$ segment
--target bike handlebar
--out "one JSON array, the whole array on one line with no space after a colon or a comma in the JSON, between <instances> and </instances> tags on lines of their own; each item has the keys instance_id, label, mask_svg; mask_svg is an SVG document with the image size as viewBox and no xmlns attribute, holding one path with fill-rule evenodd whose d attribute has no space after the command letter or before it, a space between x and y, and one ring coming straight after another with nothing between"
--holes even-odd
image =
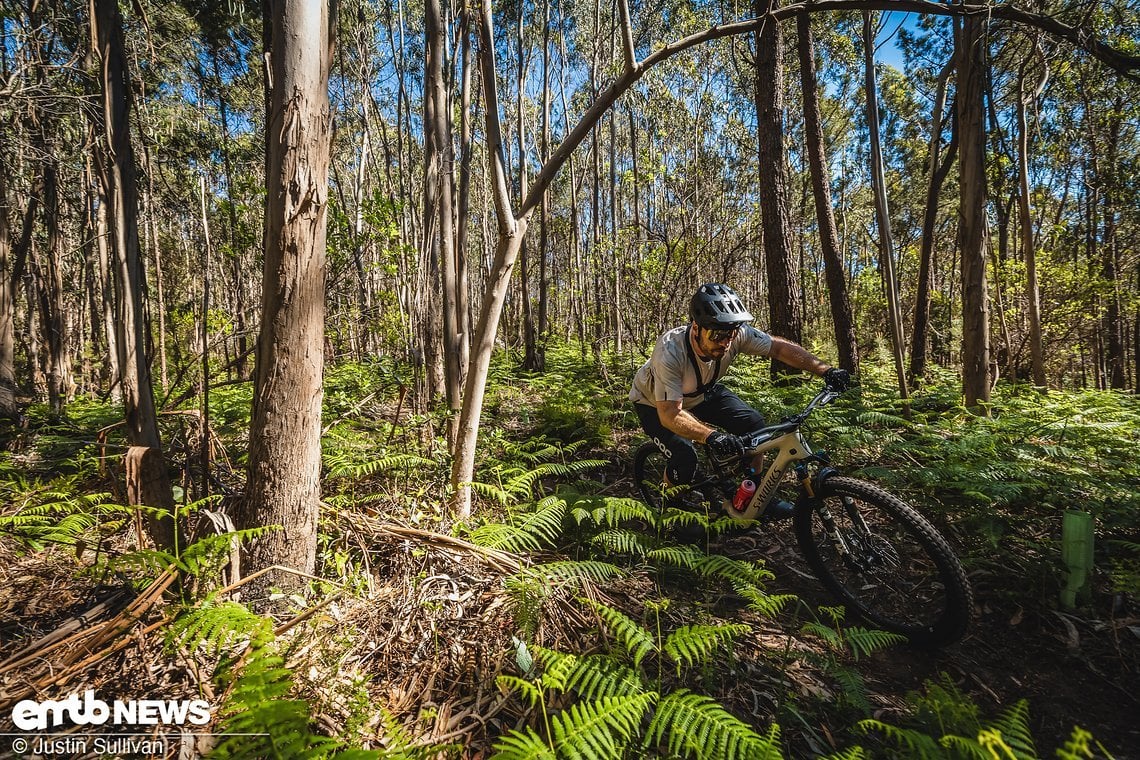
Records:
<instances>
[{"instance_id":1,"label":"bike handlebar","mask_svg":"<svg viewBox=\"0 0 1140 760\"><path fill-rule=\"evenodd\" d=\"M803 410L796 414L788 417L778 424L766 426L743 437L748 447L753 449L772 437L798 429L816 408L829 404L845 392L826 385L816 394Z\"/></svg>"}]
</instances>

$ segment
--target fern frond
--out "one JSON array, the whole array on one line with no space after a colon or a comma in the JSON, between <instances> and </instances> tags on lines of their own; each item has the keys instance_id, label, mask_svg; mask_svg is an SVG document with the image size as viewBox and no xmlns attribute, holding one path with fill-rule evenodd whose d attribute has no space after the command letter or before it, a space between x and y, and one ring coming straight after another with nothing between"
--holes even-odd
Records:
<instances>
[{"instance_id":1,"label":"fern frond","mask_svg":"<svg viewBox=\"0 0 1140 760\"><path fill-rule=\"evenodd\" d=\"M693 564L692 569L703 577L718 577L733 583L741 581L746 581L756 586L762 586L765 582L773 579L774 575L766 569L752 562L730 558L719 554L702 555Z\"/></svg>"},{"instance_id":2,"label":"fern frond","mask_svg":"<svg viewBox=\"0 0 1140 760\"><path fill-rule=\"evenodd\" d=\"M868 656L877 651L907 642L907 637L898 634L875 629L869 629L855 626L844 629L843 634L856 660L861 656Z\"/></svg>"},{"instance_id":3,"label":"fern frond","mask_svg":"<svg viewBox=\"0 0 1140 760\"><path fill-rule=\"evenodd\" d=\"M823 640L832 649L839 650L843 648L844 641L840 632L826 625L813 621L809 621L804 623L801 629L804 633L815 636Z\"/></svg>"},{"instance_id":4,"label":"fern frond","mask_svg":"<svg viewBox=\"0 0 1140 760\"><path fill-rule=\"evenodd\" d=\"M521 500L532 496L535 482L544 477L564 477L576 475L594 469L598 469L608 464L605 460L578 460L567 463L549 462L541 464L533 469L514 477L505 484L503 489L514 498Z\"/></svg>"},{"instance_id":5,"label":"fern frond","mask_svg":"<svg viewBox=\"0 0 1140 760\"><path fill-rule=\"evenodd\" d=\"M505 490L492 484L473 481L464 484L469 486L473 492L479 495L493 500L503 506L507 506L511 501L511 495Z\"/></svg>"},{"instance_id":6,"label":"fern frond","mask_svg":"<svg viewBox=\"0 0 1140 760\"><path fill-rule=\"evenodd\" d=\"M226 602L219 604L208 602L200 607L189 611L175 619L170 626L167 638L167 647L181 646L194 650L204 645L211 653L216 653L240 641L249 640L260 646L272 635L271 620L254 613L244 606L236 602Z\"/></svg>"},{"instance_id":7,"label":"fern frond","mask_svg":"<svg viewBox=\"0 0 1140 760\"><path fill-rule=\"evenodd\" d=\"M496 677L496 685L505 693L515 693L519 695L529 704L532 709L536 709L543 699L543 692L533 683L525 679L505 674Z\"/></svg>"},{"instance_id":8,"label":"fern frond","mask_svg":"<svg viewBox=\"0 0 1140 760\"><path fill-rule=\"evenodd\" d=\"M575 494L566 497L571 506L571 516L580 525L589 522L599 527L617 527L626 522L633 521L653 522L655 515L646 504L637 499L600 496L584 496Z\"/></svg>"},{"instance_id":9,"label":"fern frond","mask_svg":"<svg viewBox=\"0 0 1140 760\"><path fill-rule=\"evenodd\" d=\"M274 527L265 526L218 534L211 534L200 538L185 548L178 557L178 566L190 575L199 575L204 569L208 571L217 567L216 563L229 556L234 540L244 543L274 530Z\"/></svg>"},{"instance_id":10,"label":"fern frond","mask_svg":"<svg viewBox=\"0 0 1140 760\"><path fill-rule=\"evenodd\" d=\"M1022 699L1018 701L1005 712L995 721L986 727L998 733L1002 740L1008 744L1014 755L1019 760L1023 757L1035 759L1037 755L1029 725L1029 708L1027 700Z\"/></svg>"},{"instance_id":11,"label":"fern frond","mask_svg":"<svg viewBox=\"0 0 1140 760\"><path fill-rule=\"evenodd\" d=\"M614 528L602 532L590 539L590 544L611 555L624 555L636 557L643 557L649 549L648 543L649 537L642 533L629 530Z\"/></svg>"},{"instance_id":12,"label":"fern frond","mask_svg":"<svg viewBox=\"0 0 1140 760\"><path fill-rule=\"evenodd\" d=\"M495 760L557 760L553 749L532 729L526 726L522 731L512 730L498 739L493 746Z\"/></svg>"},{"instance_id":13,"label":"fern frond","mask_svg":"<svg viewBox=\"0 0 1140 760\"><path fill-rule=\"evenodd\" d=\"M765 736L757 733L749 726L728 712L712 698L681 689L662 698L643 741L644 748L654 747L665 741L670 754L714 760L733 760L737 758L761 758L777 760L781 757L776 726Z\"/></svg>"},{"instance_id":14,"label":"fern frond","mask_svg":"<svg viewBox=\"0 0 1140 760\"><path fill-rule=\"evenodd\" d=\"M1092 734L1079 726L1074 726L1070 735L1063 746L1057 750L1058 760L1091 760L1095 757L1091 745L1093 738Z\"/></svg>"},{"instance_id":15,"label":"fern frond","mask_svg":"<svg viewBox=\"0 0 1140 760\"><path fill-rule=\"evenodd\" d=\"M834 753L820 758L820 760L866 760L868 756L863 748L858 745L847 750L838 753Z\"/></svg>"},{"instance_id":16,"label":"fern frond","mask_svg":"<svg viewBox=\"0 0 1140 760\"><path fill-rule=\"evenodd\" d=\"M572 666L565 674L563 685L565 690L574 690L582 699L595 700L606 697L632 696L646 691L645 685L638 672L608 655L575 656L544 649L536 648L536 656L545 664L552 668L557 662L573 658Z\"/></svg>"},{"instance_id":17,"label":"fern frond","mask_svg":"<svg viewBox=\"0 0 1140 760\"><path fill-rule=\"evenodd\" d=\"M471 539L476 544L505 551L520 553L536 551L552 546L561 534L566 505L562 499L548 497L537 504L537 511L527 513L510 524L490 523L481 526L472 532Z\"/></svg>"},{"instance_id":18,"label":"fern frond","mask_svg":"<svg viewBox=\"0 0 1140 760\"><path fill-rule=\"evenodd\" d=\"M775 617L779 615L787 604L798 598L793 594L771 595L749 584L738 581L733 581L732 585L736 593L745 599L749 608L767 617Z\"/></svg>"},{"instance_id":19,"label":"fern frond","mask_svg":"<svg viewBox=\"0 0 1140 760\"><path fill-rule=\"evenodd\" d=\"M349 760L356 758L363 760L437 760L442 756L455 756L462 748L458 745L432 745L419 743L391 712L381 707L379 711L379 718L382 729L381 735L385 742L385 748L378 753L374 751L355 750L335 753L334 760Z\"/></svg>"},{"instance_id":20,"label":"fern frond","mask_svg":"<svg viewBox=\"0 0 1140 760\"><path fill-rule=\"evenodd\" d=\"M647 552L646 558L650 561L663 566L692 570L705 554L695 547L689 546L665 546Z\"/></svg>"},{"instance_id":21,"label":"fern frond","mask_svg":"<svg viewBox=\"0 0 1140 760\"><path fill-rule=\"evenodd\" d=\"M564 560L534 565L523 570L519 574L551 583L585 578L597 582L601 582L624 575L625 571L613 564L594 560L575 561L571 560Z\"/></svg>"},{"instance_id":22,"label":"fern frond","mask_svg":"<svg viewBox=\"0 0 1140 760\"><path fill-rule=\"evenodd\" d=\"M583 602L593 609L610 630L611 634L620 641L631 658L635 666L639 666L646 655L657 650L656 644L652 635L640 625L620 611L595 601L583 598Z\"/></svg>"},{"instance_id":23,"label":"fern frond","mask_svg":"<svg viewBox=\"0 0 1140 760\"><path fill-rule=\"evenodd\" d=\"M906 756L918 760L941 760L944 756L941 745L932 737L921 731L899 727L874 719L865 719L856 724L857 729L864 733L879 732L896 745L905 750Z\"/></svg>"},{"instance_id":24,"label":"fern frond","mask_svg":"<svg viewBox=\"0 0 1140 760\"><path fill-rule=\"evenodd\" d=\"M361 463L344 462L326 457L326 466L328 466L328 477L335 479L361 480L380 472L400 468L410 470L420 470L435 466L436 462L419 456L408 454L393 454L374 459Z\"/></svg>"},{"instance_id":25,"label":"fern frond","mask_svg":"<svg viewBox=\"0 0 1140 760\"><path fill-rule=\"evenodd\" d=\"M702 625L682 626L668 636L662 648L666 655L676 663L679 669L682 664L691 667L701 664L705 661L722 646L732 644L735 639L748 633L751 629L747 624Z\"/></svg>"},{"instance_id":26,"label":"fern frond","mask_svg":"<svg viewBox=\"0 0 1140 760\"><path fill-rule=\"evenodd\" d=\"M658 697L654 691L627 697L606 697L590 702L578 702L551 719L554 745L560 754L572 760L611 760L622 756L626 744L630 741L640 725L643 717Z\"/></svg>"}]
</instances>

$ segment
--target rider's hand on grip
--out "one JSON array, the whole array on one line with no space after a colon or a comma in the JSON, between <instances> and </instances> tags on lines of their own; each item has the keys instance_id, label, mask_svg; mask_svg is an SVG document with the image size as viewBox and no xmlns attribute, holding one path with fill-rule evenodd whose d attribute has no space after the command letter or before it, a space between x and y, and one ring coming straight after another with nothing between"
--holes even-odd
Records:
<instances>
[{"instance_id":1,"label":"rider's hand on grip","mask_svg":"<svg viewBox=\"0 0 1140 760\"><path fill-rule=\"evenodd\" d=\"M848 370L836 367L832 367L825 372L823 377L828 387L839 392L845 391L853 385L853 378Z\"/></svg>"},{"instance_id":2,"label":"rider's hand on grip","mask_svg":"<svg viewBox=\"0 0 1140 760\"><path fill-rule=\"evenodd\" d=\"M744 441L738 436L720 431L715 431L707 437L706 442L715 456L722 459L738 458L743 456L745 449Z\"/></svg>"}]
</instances>

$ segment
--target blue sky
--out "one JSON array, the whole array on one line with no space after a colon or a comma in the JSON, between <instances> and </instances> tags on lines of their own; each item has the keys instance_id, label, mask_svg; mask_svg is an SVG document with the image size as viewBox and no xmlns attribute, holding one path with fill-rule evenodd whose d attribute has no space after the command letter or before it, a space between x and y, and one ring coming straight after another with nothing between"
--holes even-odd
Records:
<instances>
[{"instance_id":1,"label":"blue sky","mask_svg":"<svg viewBox=\"0 0 1140 760\"><path fill-rule=\"evenodd\" d=\"M887 63L899 70L903 71L902 53L898 46L898 31L901 26L910 29L916 28L919 15L914 13L884 12L880 20L881 30L877 39L877 45L876 60L881 63Z\"/></svg>"}]
</instances>

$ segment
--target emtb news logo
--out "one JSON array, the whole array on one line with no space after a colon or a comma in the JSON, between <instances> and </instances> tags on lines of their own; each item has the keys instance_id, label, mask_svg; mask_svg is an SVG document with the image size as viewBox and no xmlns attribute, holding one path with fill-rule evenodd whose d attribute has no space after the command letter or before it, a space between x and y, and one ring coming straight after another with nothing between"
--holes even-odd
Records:
<instances>
[{"instance_id":1,"label":"emtb news logo","mask_svg":"<svg viewBox=\"0 0 1140 760\"><path fill-rule=\"evenodd\" d=\"M167 724L204 726L211 721L210 706L205 700L116 700L109 704L97 698L93 690L86 690L82 698L74 693L65 699L44 701L24 700L15 705L11 716L14 724L23 731L41 730L65 724L98 726L110 723L114 725L148 725Z\"/></svg>"}]
</instances>

